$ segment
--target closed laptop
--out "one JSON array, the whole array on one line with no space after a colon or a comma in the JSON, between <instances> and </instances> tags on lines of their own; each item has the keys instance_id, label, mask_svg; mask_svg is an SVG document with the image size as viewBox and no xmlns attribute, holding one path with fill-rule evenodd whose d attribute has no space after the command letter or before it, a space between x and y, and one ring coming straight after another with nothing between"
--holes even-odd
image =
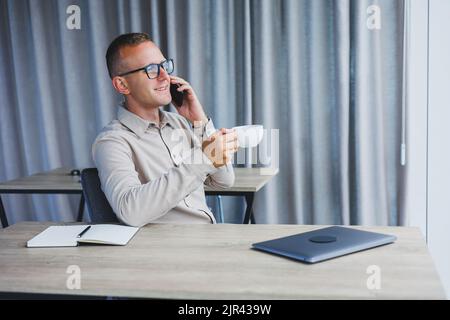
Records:
<instances>
[{"instance_id":1,"label":"closed laptop","mask_svg":"<svg viewBox=\"0 0 450 320\"><path fill-rule=\"evenodd\" d=\"M372 232L337 226L332 226L311 231L262 242L254 243L253 248L259 250L279 255L309 263L314 263L344 255L376 247L394 242L397 238L393 235Z\"/></svg>"}]
</instances>

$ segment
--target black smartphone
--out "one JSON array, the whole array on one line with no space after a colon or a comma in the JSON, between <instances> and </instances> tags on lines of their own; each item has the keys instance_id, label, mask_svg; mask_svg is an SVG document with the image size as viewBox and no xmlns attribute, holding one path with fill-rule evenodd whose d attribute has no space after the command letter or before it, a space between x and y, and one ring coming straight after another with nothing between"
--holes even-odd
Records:
<instances>
[{"instance_id":1,"label":"black smartphone","mask_svg":"<svg viewBox=\"0 0 450 320\"><path fill-rule=\"evenodd\" d=\"M184 92L177 91L178 87L178 85L176 84L171 84L170 87L170 91L172 98L172 103L177 107L181 107L181 106L183 103L184 96Z\"/></svg>"}]
</instances>

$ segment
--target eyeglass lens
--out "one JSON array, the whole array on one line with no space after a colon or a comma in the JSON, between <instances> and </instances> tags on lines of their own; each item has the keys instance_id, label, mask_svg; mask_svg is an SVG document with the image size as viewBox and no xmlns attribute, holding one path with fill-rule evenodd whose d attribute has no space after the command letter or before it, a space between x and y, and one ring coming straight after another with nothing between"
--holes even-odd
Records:
<instances>
[{"instance_id":1,"label":"eyeglass lens","mask_svg":"<svg viewBox=\"0 0 450 320\"><path fill-rule=\"evenodd\" d=\"M160 64L152 64L147 67L146 71L149 78L152 79L159 77L160 71L160 67L161 67L169 74L171 74L174 70L174 65L172 60L167 60L165 61L164 61Z\"/></svg>"}]
</instances>

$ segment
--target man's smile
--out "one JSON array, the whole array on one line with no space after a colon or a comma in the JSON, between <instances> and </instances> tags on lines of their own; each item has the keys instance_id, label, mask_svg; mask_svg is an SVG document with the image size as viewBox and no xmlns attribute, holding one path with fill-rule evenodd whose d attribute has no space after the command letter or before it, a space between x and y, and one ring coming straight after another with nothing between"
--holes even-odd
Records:
<instances>
[{"instance_id":1,"label":"man's smile","mask_svg":"<svg viewBox=\"0 0 450 320\"><path fill-rule=\"evenodd\" d=\"M169 86L167 85L166 85L153 89L160 92L166 91L167 90Z\"/></svg>"}]
</instances>

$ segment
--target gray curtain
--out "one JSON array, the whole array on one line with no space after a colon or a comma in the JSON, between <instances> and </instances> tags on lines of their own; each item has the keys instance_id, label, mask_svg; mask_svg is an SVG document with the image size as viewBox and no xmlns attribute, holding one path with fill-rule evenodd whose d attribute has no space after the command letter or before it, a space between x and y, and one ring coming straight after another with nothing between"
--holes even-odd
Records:
<instances>
[{"instance_id":1,"label":"gray curtain","mask_svg":"<svg viewBox=\"0 0 450 320\"><path fill-rule=\"evenodd\" d=\"M279 129L279 175L256 195L254 209L257 223L341 224L395 225L404 223L402 198L404 179L400 158L402 82L403 1L381 0L310 0L152 0L144 1L18 0L10 1L0 0L0 134L0 182L61 166L81 168L93 165L90 152L91 145L99 130L115 117L119 96L115 94L108 78L104 57L107 46L114 37L125 32L148 32L167 57L174 58L177 74L189 80L194 87L207 112L214 120L217 127L229 127L246 124L263 124L266 129ZM75 196L2 195L10 223L26 220L75 220L78 200ZM225 222L240 222L243 208L242 200L224 198ZM74 4L81 8L81 30L70 30L66 27L67 7ZM381 9L381 29L367 29L368 7L374 4ZM245 159L255 159L258 152L266 156L270 147L264 144Z\"/></svg>"}]
</instances>

